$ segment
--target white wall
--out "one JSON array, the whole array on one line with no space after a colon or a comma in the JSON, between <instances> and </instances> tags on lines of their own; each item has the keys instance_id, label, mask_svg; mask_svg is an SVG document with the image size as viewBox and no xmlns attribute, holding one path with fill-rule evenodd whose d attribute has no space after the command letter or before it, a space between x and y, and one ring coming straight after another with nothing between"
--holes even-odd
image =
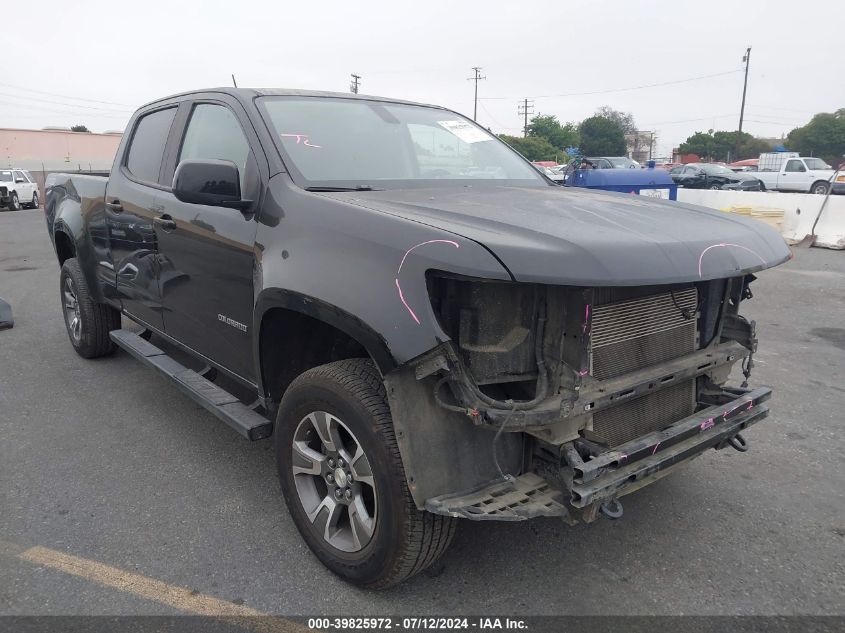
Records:
<instances>
[{"instance_id":1,"label":"white wall","mask_svg":"<svg viewBox=\"0 0 845 633\"><path fill-rule=\"evenodd\" d=\"M761 210L782 210L784 215L782 234L788 243L798 242L811 233L813 224L824 200L824 196L808 194L765 192L744 192L713 190L703 190L679 188L678 193L678 201L724 210L734 207L748 207ZM831 195L818 222L815 232L817 239L814 245L835 249L845 249L845 195Z\"/></svg>"}]
</instances>

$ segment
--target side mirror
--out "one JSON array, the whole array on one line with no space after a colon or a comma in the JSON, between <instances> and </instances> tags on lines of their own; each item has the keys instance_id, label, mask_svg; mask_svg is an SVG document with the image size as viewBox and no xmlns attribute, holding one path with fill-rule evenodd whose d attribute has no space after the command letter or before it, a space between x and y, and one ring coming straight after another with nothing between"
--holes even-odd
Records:
<instances>
[{"instance_id":1,"label":"side mirror","mask_svg":"<svg viewBox=\"0 0 845 633\"><path fill-rule=\"evenodd\" d=\"M201 160L184 160L180 162L174 175L172 189L176 198L184 203L234 208L243 210L249 207L252 202L241 198L239 171L236 165L231 161L211 159Z\"/></svg>"}]
</instances>

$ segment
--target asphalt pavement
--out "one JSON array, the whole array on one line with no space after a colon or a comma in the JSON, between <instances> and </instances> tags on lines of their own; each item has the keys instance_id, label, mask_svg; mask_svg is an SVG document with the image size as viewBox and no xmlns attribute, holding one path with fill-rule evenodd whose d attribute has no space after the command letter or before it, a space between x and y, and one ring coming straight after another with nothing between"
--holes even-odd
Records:
<instances>
[{"instance_id":1,"label":"asphalt pavement","mask_svg":"<svg viewBox=\"0 0 845 633\"><path fill-rule=\"evenodd\" d=\"M14 307L15 328L0 332L0 614L177 614L185 609L134 588L146 585L102 580L21 552L59 552L117 570L261 612L286 615L473 614L845 614L845 290L845 252L796 248L796 258L778 269L761 272L743 314L757 321L761 346L751 383L773 386L772 416L747 431L750 452L710 451L680 471L624 499L625 517L571 528L552 518L515 523L463 523L443 565L385 593L359 590L331 575L307 549L288 515L276 479L271 442L248 443L124 352L91 362L77 356L68 342L60 308L57 265L40 210L0 213L0 295Z\"/></svg>"}]
</instances>

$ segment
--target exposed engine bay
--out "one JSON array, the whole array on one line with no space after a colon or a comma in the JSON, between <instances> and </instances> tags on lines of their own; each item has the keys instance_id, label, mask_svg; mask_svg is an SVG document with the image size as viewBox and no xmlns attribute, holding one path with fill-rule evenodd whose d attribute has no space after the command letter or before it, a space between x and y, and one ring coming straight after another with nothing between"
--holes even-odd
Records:
<instances>
[{"instance_id":1,"label":"exposed engine bay","mask_svg":"<svg viewBox=\"0 0 845 633\"><path fill-rule=\"evenodd\" d=\"M473 280L438 273L428 275L428 288L433 311L450 340L414 364L416 381L428 384L441 417L448 411L491 431L494 480L465 492L435 495L426 500L427 509L472 518L516 519L549 514L590 521L599 509L609 516L622 509L617 497L638 488L710 446L746 449L739 429L765 416L767 410L759 404L769 397L769 390L732 389L724 386L733 367L740 360L747 381L756 345L754 325L738 314L740 302L750 297L753 275L671 286L588 288ZM644 457L652 458L644 472L626 473L622 482L615 477ZM546 505L539 508L533 499L543 499Z\"/></svg>"}]
</instances>

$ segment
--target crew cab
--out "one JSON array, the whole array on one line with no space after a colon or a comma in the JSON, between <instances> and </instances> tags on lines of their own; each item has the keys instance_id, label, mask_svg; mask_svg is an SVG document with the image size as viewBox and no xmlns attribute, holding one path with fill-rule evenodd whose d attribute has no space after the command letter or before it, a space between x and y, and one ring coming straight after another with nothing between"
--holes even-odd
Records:
<instances>
[{"instance_id":1,"label":"crew cab","mask_svg":"<svg viewBox=\"0 0 845 633\"><path fill-rule=\"evenodd\" d=\"M31 208L39 208L39 197L38 186L34 178L27 170L11 168L12 169L0 169L0 208L6 207L10 210L18 210L25 206Z\"/></svg>"},{"instance_id":2,"label":"crew cab","mask_svg":"<svg viewBox=\"0 0 845 633\"><path fill-rule=\"evenodd\" d=\"M712 448L748 449L744 430L767 417L770 388L728 385L731 368L740 363L747 382L757 344L755 325L739 314L757 272L788 260L790 254L779 234L761 222L694 206L638 196L555 186L514 150L467 118L444 108L376 97L319 92L225 88L179 94L144 105L131 117L109 177L50 174L45 199L46 225L60 265L59 287L69 342L82 358L104 356L119 346L249 440L272 438L281 488L293 521L316 556L340 577L369 588L389 587L423 570L445 553L459 522L559 517L569 524L623 515L621 499Z\"/></svg>"},{"instance_id":3,"label":"crew cab","mask_svg":"<svg viewBox=\"0 0 845 633\"><path fill-rule=\"evenodd\" d=\"M753 174L764 183L767 189L781 191L803 192L824 195L828 193L834 173L833 168L820 158L810 157L801 157L796 153L775 152L761 154L758 164L758 170Z\"/></svg>"}]
</instances>

